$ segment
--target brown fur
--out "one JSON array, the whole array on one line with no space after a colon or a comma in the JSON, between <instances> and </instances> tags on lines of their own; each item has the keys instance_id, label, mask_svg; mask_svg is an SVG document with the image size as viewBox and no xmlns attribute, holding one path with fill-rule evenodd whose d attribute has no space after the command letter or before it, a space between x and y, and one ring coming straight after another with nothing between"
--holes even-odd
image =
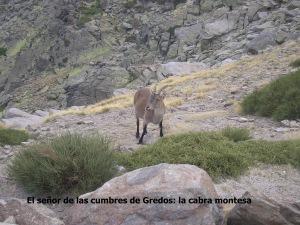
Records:
<instances>
[{"instance_id":1,"label":"brown fur","mask_svg":"<svg viewBox=\"0 0 300 225\"><path fill-rule=\"evenodd\" d=\"M141 137L139 140L140 145L143 141L143 137L147 132L147 127L148 123L159 124L160 128L160 134L161 138L163 135L162 128L162 124L163 116L165 113L165 105L163 101L164 97L159 91L158 95L155 91L151 91L150 89L146 88L141 88L135 93L134 98L134 103L135 111L137 122L137 128L136 137L139 138L139 119L143 119L143 132Z\"/></svg>"}]
</instances>

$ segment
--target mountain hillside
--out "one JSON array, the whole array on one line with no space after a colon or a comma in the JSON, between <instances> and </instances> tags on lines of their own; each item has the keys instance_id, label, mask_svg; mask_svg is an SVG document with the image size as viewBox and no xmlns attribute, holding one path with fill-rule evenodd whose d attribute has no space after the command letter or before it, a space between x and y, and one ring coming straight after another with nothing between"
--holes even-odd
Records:
<instances>
[{"instance_id":1,"label":"mountain hillside","mask_svg":"<svg viewBox=\"0 0 300 225\"><path fill-rule=\"evenodd\" d=\"M126 88L134 88L155 82L173 74L174 70L161 70L160 65L169 62L189 62L198 68L205 68L239 59L244 54L258 54L268 46L280 45L288 40L299 38L300 16L299 1L295 0L173 0L163 1L151 0L56 0L52 1L20 0L0 0L0 107L15 106L29 111L48 108L63 108L71 106L91 104L112 96L115 89Z\"/></svg>"}]
</instances>

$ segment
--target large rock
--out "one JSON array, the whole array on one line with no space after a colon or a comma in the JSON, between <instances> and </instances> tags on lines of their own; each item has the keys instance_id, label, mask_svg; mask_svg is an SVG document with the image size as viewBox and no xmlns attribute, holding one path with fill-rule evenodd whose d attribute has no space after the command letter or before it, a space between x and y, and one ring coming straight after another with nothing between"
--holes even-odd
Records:
<instances>
[{"instance_id":1,"label":"large rock","mask_svg":"<svg viewBox=\"0 0 300 225\"><path fill-rule=\"evenodd\" d=\"M29 127L32 128L36 128L41 124L43 123L44 117L37 115L33 115L26 112L22 110L15 108L11 108L7 110L6 111L4 117L5 118L0 121L3 122L6 127L20 129L24 129Z\"/></svg>"},{"instance_id":2,"label":"large rock","mask_svg":"<svg viewBox=\"0 0 300 225\"><path fill-rule=\"evenodd\" d=\"M228 215L227 225L293 225L300 224L300 202L296 202L292 204L286 204L284 205L261 195L253 195L247 192L241 198L248 198L252 199L251 204L237 204Z\"/></svg>"},{"instance_id":3,"label":"large rock","mask_svg":"<svg viewBox=\"0 0 300 225\"><path fill-rule=\"evenodd\" d=\"M128 83L130 79L130 75L124 68L117 66L105 66L99 65L87 73L86 71L79 75L69 78L68 82L65 87L67 95L67 106L78 106L90 104L103 100L113 95L113 90L115 89L124 87Z\"/></svg>"},{"instance_id":4,"label":"large rock","mask_svg":"<svg viewBox=\"0 0 300 225\"><path fill-rule=\"evenodd\" d=\"M66 223L70 225L85 225L89 224L98 225L178 225L186 224L193 225L219 225L223 224L223 211L218 204L178 204L178 197L189 199L192 198L216 198L217 194L211 179L205 171L195 166L189 165L180 165L160 164L158 165L139 169L125 174L119 177L113 179L106 183L100 188L93 192L80 196L80 198L87 198L90 202L92 198L124 198L129 199L133 197L140 198L141 204L77 204L68 209ZM151 198L156 198L175 199L173 204L147 204L142 202L144 197Z\"/></svg>"},{"instance_id":5,"label":"large rock","mask_svg":"<svg viewBox=\"0 0 300 225\"><path fill-rule=\"evenodd\" d=\"M264 49L269 46L272 46L276 44L276 34L272 31L264 31L261 33L256 37L248 43L247 47L247 51L252 54L258 54L259 51Z\"/></svg>"},{"instance_id":6,"label":"large rock","mask_svg":"<svg viewBox=\"0 0 300 225\"><path fill-rule=\"evenodd\" d=\"M35 129L36 128L40 125L41 125L43 121L43 117L33 115L30 117L19 117L8 119L2 119L1 121L4 123L5 127L17 129L22 129L31 128Z\"/></svg>"},{"instance_id":7,"label":"large rock","mask_svg":"<svg viewBox=\"0 0 300 225\"><path fill-rule=\"evenodd\" d=\"M221 19L216 20L213 22L205 24L205 30L208 34L210 36L217 36L228 33L229 32L235 28L237 24L239 16L239 13L237 12L229 14L228 14Z\"/></svg>"},{"instance_id":8,"label":"large rock","mask_svg":"<svg viewBox=\"0 0 300 225\"><path fill-rule=\"evenodd\" d=\"M170 63L162 64L158 67L157 72L158 76L167 77L167 76L178 75L190 74L204 69L208 66L203 63L198 63L180 62L168 62Z\"/></svg>"},{"instance_id":9,"label":"large rock","mask_svg":"<svg viewBox=\"0 0 300 225\"><path fill-rule=\"evenodd\" d=\"M29 117L32 115L24 111L17 108L10 108L6 110L4 116L4 118L8 119L16 117Z\"/></svg>"},{"instance_id":10,"label":"large rock","mask_svg":"<svg viewBox=\"0 0 300 225\"><path fill-rule=\"evenodd\" d=\"M3 221L7 221L8 217L14 217L15 221L16 219L16 224L23 225L63 225L64 223L56 217L56 216L53 211L42 205L32 204L28 204L25 200L17 199L7 199L9 200L0 199L0 224L2 220Z\"/></svg>"}]
</instances>

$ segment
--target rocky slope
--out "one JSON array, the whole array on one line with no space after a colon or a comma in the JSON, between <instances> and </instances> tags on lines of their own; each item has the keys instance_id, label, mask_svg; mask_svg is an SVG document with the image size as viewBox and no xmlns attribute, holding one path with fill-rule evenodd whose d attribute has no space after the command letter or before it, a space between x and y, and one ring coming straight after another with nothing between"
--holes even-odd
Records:
<instances>
[{"instance_id":1,"label":"rocky slope","mask_svg":"<svg viewBox=\"0 0 300 225\"><path fill-rule=\"evenodd\" d=\"M95 103L112 95L114 90L123 87L133 87L142 86L169 75L173 72L159 70L159 64L173 61L186 62L196 62L205 67L238 59L244 54L256 54L270 45L281 44L289 39L294 39L299 36L300 18L299 0L266 0L262 1L254 0L249 1L239 0L220 0L154 1L146 0L140 1L122 0L81 1L77 0L49 1L0 0L0 47L7 49L6 56L0 56L0 105L5 106L17 106L31 111L35 109L54 108Z\"/></svg>"},{"instance_id":2,"label":"rocky slope","mask_svg":"<svg viewBox=\"0 0 300 225\"><path fill-rule=\"evenodd\" d=\"M171 77L159 83L175 83L167 89L166 101L169 102L175 98L177 103L169 106L164 120L165 136L179 132L217 130L229 126L249 128L252 136L257 139L277 140L295 138L300 138L300 122L289 123L272 121L271 119L253 116L240 116L235 104L247 94L269 82L292 71L288 64L298 57L300 53L300 46L299 41L289 41L273 49L268 49L265 53L255 56L247 56L236 62L182 77ZM132 151L138 148L137 141L135 137L135 118L131 107L112 110L102 113L82 115L86 107L77 107L63 116L57 116L45 123L40 123L27 113L21 114L14 110L10 110L7 120L16 119L11 122L18 121L21 125L26 121L30 131L37 140L44 140L68 131L88 133L99 132L110 137L116 143L115 150L126 151ZM216 187L221 197L240 196L246 191L254 192L258 190L269 198L282 201L290 201L294 199L299 199L300 171L288 166L262 166L254 169L237 180L230 179L222 181ZM8 178L5 169L10 160L22 147L3 146L0 150L0 197L14 197L25 198L26 194ZM144 140L146 144L155 142L159 137L158 127L151 125ZM48 114L39 112L34 113L40 116L39 121Z\"/></svg>"}]
</instances>

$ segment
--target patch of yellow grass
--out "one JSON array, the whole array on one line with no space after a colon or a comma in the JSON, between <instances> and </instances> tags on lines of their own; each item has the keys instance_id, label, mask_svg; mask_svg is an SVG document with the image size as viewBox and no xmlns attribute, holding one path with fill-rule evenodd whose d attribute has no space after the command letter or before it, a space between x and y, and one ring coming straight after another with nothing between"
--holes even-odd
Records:
<instances>
[{"instance_id":1,"label":"patch of yellow grass","mask_svg":"<svg viewBox=\"0 0 300 225\"><path fill-rule=\"evenodd\" d=\"M5 127L4 123L0 122L0 128L5 128Z\"/></svg>"},{"instance_id":2,"label":"patch of yellow grass","mask_svg":"<svg viewBox=\"0 0 300 225\"><path fill-rule=\"evenodd\" d=\"M206 96L204 92L199 92L195 94L193 99L202 99Z\"/></svg>"},{"instance_id":3,"label":"patch of yellow grass","mask_svg":"<svg viewBox=\"0 0 300 225\"><path fill-rule=\"evenodd\" d=\"M167 108L175 107L181 105L183 103L183 99L179 97L168 97L170 98L166 98L164 102Z\"/></svg>"},{"instance_id":4,"label":"patch of yellow grass","mask_svg":"<svg viewBox=\"0 0 300 225\"><path fill-rule=\"evenodd\" d=\"M228 73L236 68L237 64L236 62L233 63L227 64L218 68L208 69L201 70L200 72L193 73L189 75L173 76L161 81L157 84L157 88L159 89L163 87L168 86L169 90L179 85L181 85L192 80L193 80L193 82L197 79L211 77L218 77Z\"/></svg>"},{"instance_id":5,"label":"patch of yellow grass","mask_svg":"<svg viewBox=\"0 0 300 225\"><path fill-rule=\"evenodd\" d=\"M287 140L294 139L292 140L296 139L300 139L300 131L293 131L295 132L288 133L284 135L285 139L289 139Z\"/></svg>"},{"instance_id":6,"label":"patch of yellow grass","mask_svg":"<svg viewBox=\"0 0 300 225\"><path fill-rule=\"evenodd\" d=\"M54 120L55 118L67 115L89 115L93 114L104 113L113 110L126 108L132 106L133 106L133 93L129 93L127 94L121 95L113 97L95 104L80 108L70 108L53 114L46 118L45 122L48 122ZM178 97L170 97L165 100L165 103L166 107L175 107L182 104L183 102L182 98Z\"/></svg>"},{"instance_id":7,"label":"patch of yellow grass","mask_svg":"<svg viewBox=\"0 0 300 225\"><path fill-rule=\"evenodd\" d=\"M202 93L210 91L216 89L217 86L213 84L208 84L210 85L203 85L198 87L195 92L198 93Z\"/></svg>"},{"instance_id":8,"label":"patch of yellow grass","mask_svg":"<svg viewBox=\"0 0 300 225\"><path fill-rule=\"evenodd\" d=\"M88 115L93 114L104 113L112 110L126 108L133 105L133 97L132 93L128 93L128 94L121 95L113 97L95 104L80 108L70 108L51 115L47 118L46 118L45 122L48 122L58 117L64 116L67 115Z\"/></svg>"},{"instance_id":9,"label":"patch of yellow grass","mask_svg":"<svg viewBox=\"0 0 300 225\"><path fill-rule=\"evenodd\" d=\"M194 93L194 88L191 86L186 86L188 87L183 87L181 90L182 93L186 95L192 95L193 91Z\"/></svg>"},{"instance_id":10,"label":"patch of yellow grass","mask_svg":"<svg viewBox=\"0 0 300 225\"><path fill-rule=\"evenodd\" d=\"M240 103L241 102L234 101L233 104L233 109L235 113L240 114L242 113L242 107Z\"/></svg>"}]
</instances>

